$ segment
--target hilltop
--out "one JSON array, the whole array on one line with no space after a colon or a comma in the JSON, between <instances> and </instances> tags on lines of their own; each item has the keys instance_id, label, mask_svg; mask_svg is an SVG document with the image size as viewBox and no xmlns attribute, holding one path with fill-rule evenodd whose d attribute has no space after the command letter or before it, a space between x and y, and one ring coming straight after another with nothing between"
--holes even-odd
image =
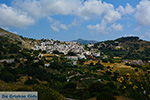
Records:
<instances>
[{"instance_id":1,"label":"hilltop","mask_svg":"<svg viewBox=\"0 0 150 100\"><path fill-rule=\"evenodd\" d=\"M4 41L5 39L7 43L8 41L8 45L9 43L12 44L16 44L21 47L24 48L31 49L32 47L35 43L36 42L38 42L38 40L27 38L20 36L14 33L8 31L1 28L0 29L0 37L1 41L0 39L1 43L4 43ZM4 44L0 45L2 46Z\"/></svg>"},{"instance_id":2,"label":"hilltop","mask_svg":"<svg viewBox=\"0 0 150 100\"><path fill-rule=\"evenodd\" d=\"M121 57L125 59L145 59L149 60L150 58L150 42L148 41L142 40L138 38L140 37L136 37L130 36L132 37L122 37L115 40L110 40L101 42L94 44L93 48L96 48L108 55L114 57Z\"/></svg>"},{"instance_id":3,"label":"hilltop","mask_svg":"<svg viewBox=\"0 0 150 100\"><path fill-rule=\"evenodd\" d=\"M9 32L1 28L0 29L0 55L4 55L2 56L0 56L0 58L11 58L12 56L16 56L22 53L21 52L21 51L26 49L29 50L33 49L34 45L38 43L39 41L40 40L36 40L23 37L15 34L11 32Z\"/></svg>"}]
</instances>

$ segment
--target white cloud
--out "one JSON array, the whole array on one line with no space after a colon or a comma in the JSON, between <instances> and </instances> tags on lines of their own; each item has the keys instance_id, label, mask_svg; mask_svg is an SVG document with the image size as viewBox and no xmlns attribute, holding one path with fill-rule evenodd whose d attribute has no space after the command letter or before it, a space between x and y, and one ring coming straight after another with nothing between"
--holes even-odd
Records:
<instances>
[{"instance_id":1,"label":"white cloud","mask_svg":"<svg viewBox=\"0 0 150 100\"><path fill-rule=\"evenodd\" d=\"M120 19L121 19L121 17L120 13L116 12L118 11L111 10L109 11L108 11L106 15L104 17L102 21L102 23L107 23L105 24L111 23Z\"/></svg>"},{"instance_id":2,"label":"white cloud","mask_svg":"<svg viewBox=\"0 0 150 100\"><path fill-rule=\"evenodd\" d=\"M78 25L79 25L79 21L75 20L71 23L69 24L64 24L59 21L54 19L50 17L48 17L49 22L51 23L50 27L53 31L58 32L61 30L67 30L72 27Z\"/></svg>"},{"instance_id":3,"label":"white cloud","mask_svg":"<svg viewBox=\"0 0 150 100\"><path fill-rule=\"evenodd\" d=\"M97 24L95 25L88 25L87 28L91 30L95 31L102 34L105 34L116 31L120 31L123 30L123 26L120 24L113 24L109 25L105 24Z\"/></svg>"},{"instance_id":4,"label":"white cloud","mask_svg":"<svg viewBox=\"0 0 150 100\"><path fill-rule=\"evenodd\" d=\"M122 17L120 12L116 9L114 7L112 4L109 4L101 1L95 0L93 1L97 2L98 5L99 3L98 7L101 7L97 10L102 12L98 14L102 16L100 18L100 16L98 17L102 20L100 20L100 24L92 25L88 25L87 28L91 30L95 31L99 33L104 34L108 33L112 31L119 31L123 29L123 27L119 24L114 24L114 22L120 19L122 18L120 17Z\"/></svg>"},{"instance_id":5,"label":"white cloud","mask_svg":"<svg viewBox=\"0 0 150 100\"><path fill-rule=\"evenodd\" d=\"M119 31L121 31L123 28L124 27L120 24L112 24L111 26L112 30Z\"/></svg>"},{"instance_id":6,"label":"white cloud","mask_svg":"<svg viewBox=\"0 0 150 100\"><path fill-rule=\"evenodd\" d=\"M24 12L19 11L11 7L8 7L8 6L4 4L0 4L0 25L3 26L8 26L21 27L33 24L34 22L34 21L31 17L27 16Z\"/></svg>"},{"instance_id":7,"label":"white cloud","mask_svg":"<svg viewBox=\"0 0 150 100\"><path fill-rule=\"evenodd\" d=\"M35 17L39 17L37 18L41 17L44 17L45 15L45 11L42 10L44 10L40 2L36 0L16 0L13 2L14 8L21 9L23 11L27 12L31 15Z\"/></svg>"},{"instance_id":8,"label":"white cloud","mask_svg":"<svg viewBox=\"0 0 150 100\"><path fill-rule=\"evenodd\" d=\"M58 22L51 24L50 27L53 31L58 32L61 30L68 30L68 28L65 24L57 23Z\"/></svg>"},{"instance_id":9,"label":"white cloud","mask_svg":"<svg viewBox=\"0 0 150 100\"><path fill-rule=\"evenodd\" d=\"M106 33L106 26L101 24L98 24L94 25L88 25L87 28L94 31L102 33Z\"/></svg>"},{"instance_id":10,"label":"white cloud","mask_svg":"<svg viewBox=\"0 0 150 100\"><path fill-rule=\"evenodd\" d=\"M135 14L136 18L138 22L144 25L150 25L150 10L149 12L150 6L150 0L143 0L134 8L129 4L128 3L125 7L121 6L117 7L119 8L115 8L112 4L104 2L105 1L99 0L86 0L83 4L82 0L14 0L13 5L12 7L8 7L6 4L5 7L0 6L0 20L1 24L8 26L26 26L34 23L34 20L38 20L40 18L44 18L51 17L55 15L69 15L86 20L100 19L99 20L99 24L93 25L88 25L88 28L94 30L92 29L99 30L104 33L107 31L112 29L117 31L122 30L122 26L119 24L115 24L115 22L121 19L123 15L136 13ZM51 27L54 31L67 30L73 26L75 25L71 25L76 23L72 22L72 23L67 25L55 20L56 21L51 22ZM10 18L10 21L6 20Z\"/></svg>"},{"instance_id":11,"label":"white cloud","mask_svg":"<svg viewBox=\"0 0 150 100\"><path fill-rule=\"evenodd\" d=\"M8 7L8 6L4 4L0 4L0 26L5 26L3 27L7 26L20 27L21 27L33 24L34 22L34 21L31 17L27 16L27 14L23 12L17 10L11 7Z\"/></svg>"},{"instance_id":12,"label":"white cloud","mask_svg":"<svg viewBox=\"0 0 150 100\"><path fill-rule=\"evenodd\" d=\"M79 1L81 0L15 0L14 4L15 6L16 7L23 10L27 12L33 16L39 17L43 17L51 15L58 15L56 14L67 15L72 14L76 11L77 7L79 7L81 2Z\"/></svg>"},{"instance_id":13,"label":"white cloud","mask_svg":"<svg viewBox=\"0 0 150 100\"><path fill-rule=\"evenodd\" d=\"M112 4L107 3L103 2L100 0L88 0L86 1L85 1L83 5L79 6L76 12L76 15L80 16L81 18L88 19L92 18L96 16L97 17L101 17L99 16L110 14L108 13L114 11L114 8Z\"/></svg>"},{"instance_id":14,"label":"white cloud","mask_svg":"<svg viewBox=\"0 0 150 100\"><path fill-rule=\"evenodd\" d=\"M134 8L129 4L127 3L125 7L121 6L118 7L117 10L121 15L130 14L134 13L135 9L136 8Z\"/></svg>"},{"instance_id":15,"label":"white cloud","mask_svg":"<svg viewBox=\"0 0 150 100\"><path fill-rule=\"evenodd\" d=\"M136 6L136 10L135 17L140 24L148 26L149 24L150 26L150 0L143 0Z\"/></svg>"},{"instance_id":16,"label":"white cloud","mask_svg":"<svg viewBox=\"0 0 150 100\"><path fill-rule=\"evenodd\" d=\"M113 5L109 3L103 2L100 0L88 0L83 3L82 4L81 0L15 0L14 4L16 8L22 9L22 10L27 12L31 15L34 16L43 17L51 15L74 15L82 18L86 20L89 19L93 19L95 17L99 17L104 15L106 16L105 19L106 20L110 22L114 20L116 20L120 18L118 11L116 11Z\"/></svg>"},{"instance_id":17,"label":"white cloud","mask_svg":"<svg viewBox=\"0 0 150 100\"><path fill-rule=\"evenodd\" d=\"M85 20L89 20L97 18L100 19L103 24L106 24L111 23L121 18L121 16L117 10L115 9L113 5L105 2L103 2L100 0L88 0L83 3L82 4L81 0L15 0L14 5L15 8L21 9L26 12L30 15L36 18L47 17L47 16L60 15L73 15L77 17L81 18ZM61 29L67 30L70 26L62 24L61 23L57 21L58 22L54 22L51 24L51 28L56 31L58 31Z\"/></svg>"}]
</instances>

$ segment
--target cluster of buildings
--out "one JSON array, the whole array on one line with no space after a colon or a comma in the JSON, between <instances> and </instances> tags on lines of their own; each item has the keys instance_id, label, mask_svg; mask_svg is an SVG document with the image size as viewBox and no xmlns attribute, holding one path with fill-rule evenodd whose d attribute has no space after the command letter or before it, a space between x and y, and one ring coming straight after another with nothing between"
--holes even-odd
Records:
<instances>
[{"instance_id":1,"label":"cluster of buildings","mask_svg":"<svg viewBox=\"0 0 150 100\"><path fill-rule=\"evenodd\" d=\"M37 45L35 45L35 50L46 50L48 54L49 53L54 53L52 52L56 50L63 53L66 55L69 51L76 53L80 53L84 52L84 47L77 43L73 42L63 42L51 40L47 40L49 41L41 42L41 44Z\"/></svg>"},{"instance_id":2,"label":"cluster of buildings","mask_svg":"<svg viewBox=\"0 0 150 100\"><path fill-rule=\"evenodd\" d=\"M84 45L80 45L79 43L73 42L63 42L51 40L47 40L47 41L42 42L38 45L35 45L34 51L35 50L40 50L45 51L49 54L53 54L53 51L57 51L56 50L64 54L65 56L66 54L67 56L68 52L72 52L76 54L79 59L86 59L86 55L94 56L96 57L100 56L100 52L99 51L95 49L89 50L85 50L85 49ZM71 58L73 57L69 57L67 58Z\"/></svg>"}]
</instances>

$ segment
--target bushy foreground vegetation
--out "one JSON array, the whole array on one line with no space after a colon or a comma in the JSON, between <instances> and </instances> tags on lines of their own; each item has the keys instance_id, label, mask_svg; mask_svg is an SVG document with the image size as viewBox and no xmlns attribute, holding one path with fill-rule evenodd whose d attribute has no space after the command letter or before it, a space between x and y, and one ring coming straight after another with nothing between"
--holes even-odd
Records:
<instances>
[{"instance_id":1,"label":"bushy foreground vegetation","mask_svg":"<svg viewBox=\"0 0 150 100\"><path fill-rule=\"evenodd\" d=\"M80 100L84 100L95 97L98 100L116 100L116 96L121 96L130 98L134 100L146 100L150 99L150 75L147 70L143 70L144 66L149 70L150 65L137 66L123 65L127 67L116 66L115 64L122 64L120 63L116 63L115 60L112 63L110 60L106 61L101 60L98 58L95 60L79 60L77 65L73 65L71 61L63 57L54 57L50 60L46 60L45 58L38 58L37 56L41 51L23 50L20 53L18 58L15 58L15 62L10 64L5 62L0 64L0 81L0 90L12 90L19 91L23 90L32 91L39 91L39 100L65 100L65 98L70 98ZM50 63L50 66L45 66L44 63Z\"/></svg>"},{"instance_id":2,"label":"bushy foreground vegetation","mask_svg":"<svg viewBox=\"0 0 150 100\"><path fill-rule=\"evenodd\" d=\"M48 58L44 57L40 57L39 54L47 52L45 51L35 51L28 49L22 48L22 42L18 41L13 38L5 37L0 37L0 60L7 60L0 63L0 91L38 91L39 95L39 100L66 100L66 98L81 100L90 100L92 97L95 100L120 100L116 97L124 97L128 100L150 100L150 63L147 62L150 60L150 50L148 47L150 44L147 42L139 40L139 38L135 37L125 38L121 38L114 41L107 41L100 43L96 43L93 48L98 48L102 53L102 57L98 57L85 59L79 59L74 65L73 61L69 60L64 57L64 53L57 51L53 51L53 56ZM139 64L131 62L129 63L123 62L123 60L143 60L142 64ZM67 56L76 56L76 54L72 52L68 52ZM87 49L91 49L86 44ZM54 56L58 54L60 56Z\"/></svg>"}]
</instances>

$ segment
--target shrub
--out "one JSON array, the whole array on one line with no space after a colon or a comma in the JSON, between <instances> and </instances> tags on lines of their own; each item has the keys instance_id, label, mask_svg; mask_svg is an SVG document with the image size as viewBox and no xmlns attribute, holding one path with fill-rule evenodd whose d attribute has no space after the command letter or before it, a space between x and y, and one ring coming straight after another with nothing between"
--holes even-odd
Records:
<instances>
[{"instance_id":1,"label":"shrub","mask_svg":"<svg viewBox=\"0 0 150 100\"><path fill-rule=\"evenodd\" d=\"M11 73L9 72L2 72L0 75L0 79L6 82L12 82L16 81L16 77Z\"/></svg>"},{"instance_id":2,"label":"shrub","mask_svg":"<svg viewBox=\"0 0 150 100\"><path fill-rule=\"evenodd\" d=\"M28 79L27 82L26 80L24 84L27 85L32 85L40 83L35 79Z\"/></svg>"}]
</instances>

